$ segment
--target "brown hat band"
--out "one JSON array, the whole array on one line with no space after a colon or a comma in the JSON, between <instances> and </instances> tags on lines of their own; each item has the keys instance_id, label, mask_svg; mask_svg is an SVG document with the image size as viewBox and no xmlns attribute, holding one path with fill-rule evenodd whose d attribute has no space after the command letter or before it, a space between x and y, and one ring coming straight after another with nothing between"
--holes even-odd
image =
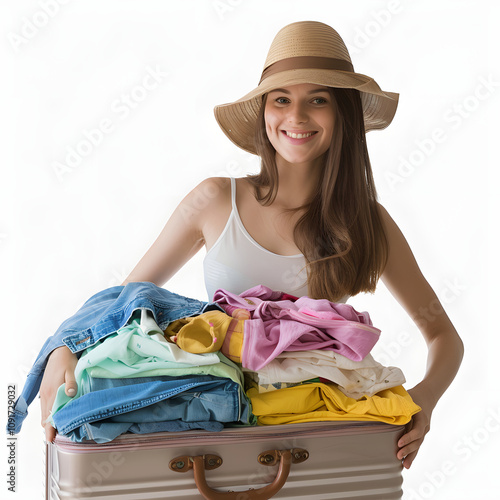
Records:
<instances>
[{"instance_id":1,"label":"brown hat band","mask_svg":"<svg viewBox=\"0 0 500 500\"><path fill-rule=\"evenodd\" d=\"M294 57L283 59L272 64L265 68L260 79L259 84L265 79L273 74L288 70L309 68L313 69L327 69L354 72L353 65L348 61L341 59L327 57L311 56L297 56Z\"/></svg>"}]
</instances>

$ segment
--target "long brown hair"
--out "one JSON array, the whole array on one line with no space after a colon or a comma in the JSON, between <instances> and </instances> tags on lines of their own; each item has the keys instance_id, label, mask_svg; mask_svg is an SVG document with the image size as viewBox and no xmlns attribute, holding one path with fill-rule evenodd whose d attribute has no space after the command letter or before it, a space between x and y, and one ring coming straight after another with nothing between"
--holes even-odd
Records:
<instances>
[{"instance_id":1,"label":"long brown hair","mask_svg":"<svg viewBox=\"0 0 500 500\"><path fill-rule=\"evenodd\" d=\"M306 258L308 293L311 298L325 298L334 302L346 295L352 296L362 292L374 292L379 278L386 264L388 253L388 245L377 203L377 195L366 143L362 106L359 92L354 89L329 88L336 110L335 124L330 146L324 157L324 163L315 190L309 203L294 210L306 209L294 227L294 242ZM256 126L256 148L261 160L261 170L259 174L246 176L255 189L255 197L264 206L272 204L276 196L278 188L278 172L275 159L275 151L267 136L264 117L264 111L267 95L264 96Z\"/></svg>"}]
</instances>

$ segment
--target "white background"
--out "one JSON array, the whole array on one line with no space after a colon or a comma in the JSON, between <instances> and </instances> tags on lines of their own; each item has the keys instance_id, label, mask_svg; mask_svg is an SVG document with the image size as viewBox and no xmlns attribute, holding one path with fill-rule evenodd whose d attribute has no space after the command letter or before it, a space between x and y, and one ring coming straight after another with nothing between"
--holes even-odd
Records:
<instances>
[{"instance_id":1,"label":"white background","mask_svg":"<svg viewBox=\"0 0 500 500\"><path fill-rule=\"evenodd\" d=\"M497 62L499 8L493 1L452 0L386 1L195 0L9 1L0 6L2 77L0 81L1 131L0 234L2 330L2 393L5 402L7 383L16 383L20 393L26 375L45 339L90 296L105 287L120 284L153 242L178 202L201 180L212 175L242 176L259 168L256 158L239 151L221 132L213 116L213 106L238 99L257 85L267 51L276 32L290 22L318 20L333 26L348 44L356 71L374 77L383 90L400 92L400 105L389 129L369 133L367 140L380 200L404 233L427 280L438 295L467 347L462 369L434 412L432 427L411 470L404 472L405 499L498 499L496 452L500 439L500 400L496 371L499 343L497 280L498 176L497 150L500 69ZM374 352L380 361L401 366L411 388L425 372L426 347L419 331L381 282L375 295L363 294L348 300L357 310L367 310L383 334ZM1 498L41 499L43 447L39 402L34 400L19 439L17 493L10 495L2 473ZM180 294L207 300L202 280L202 251L164 286ZM69 150L81 146L87 133L99 127L104 119L112 127L71 170L57 173L56 163L64 164ZM140 89L149 67L165 74L155 89ZM3 445L0 460L7 471L7 448ZM131 105L119 104L126 95L131 96ZM5 426L6 402L1 423Z\"/></svg>"}]
</instances>

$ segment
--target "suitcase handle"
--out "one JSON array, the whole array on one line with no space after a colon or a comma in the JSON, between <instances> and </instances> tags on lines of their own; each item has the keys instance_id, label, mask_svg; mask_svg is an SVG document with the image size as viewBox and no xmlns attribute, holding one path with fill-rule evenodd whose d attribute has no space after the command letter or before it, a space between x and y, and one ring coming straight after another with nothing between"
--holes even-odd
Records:
<instances>
[{"instance_id":1,"label":"suitcase handle","mask_svg":"<svg viewBox=\"0 0 500 500\"><path fill-rule=\"evenodd\" d=\"M309 455L306 450L292 449L294 450L273 450L261 453L258 458L259 463L266 465L274 465L279 462L279 466L277 474L273 482L265 486L258 489L250 489L246 491L232 492L234 491L223 492L217 491L211 488L207 483L205 475L205 468L212 469L219 467L222 463L222 459L218 456L212 455L188 457L186 456L175 458L170 463L170 469L179 472L185 472L193 468L195 483L199 491L206 500L239 500L244 498L246 500L268 500L278 493L285 483L288 477L292 463L299 463L305 461Z\"/></svg>"}]
</instances>

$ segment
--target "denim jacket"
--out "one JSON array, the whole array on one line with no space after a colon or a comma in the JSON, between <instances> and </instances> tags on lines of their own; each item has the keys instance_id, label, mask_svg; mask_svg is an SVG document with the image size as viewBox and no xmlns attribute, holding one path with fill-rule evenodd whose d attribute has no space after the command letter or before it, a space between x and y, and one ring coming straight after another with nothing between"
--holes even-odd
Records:
<instances>
[{"instance_id":1,"label":"denim jacket","mask_svg":"<svg viewBox=\"0 0 500 500\"><path fill-rule=\"evenodd\" d=\"M240 384L228 378L215 377L210 375L187 375L178 377L165 376L113 379L88 377L83 383L83 395L71 401L53 415L54 426L60 434L68 435L74 442L80 442L84 439L92 439L99 443L111 441L135 425L160 423L176 421L178 427L190 428L187 424L198 423L198 428L204 428L208 430L222 430L223 424L256 425L256 419L251 412L251 405ZM212 422L218 422L218 428L213 428ZM149 429L155 426L145 426Z\"/></svg>"},{"instance_id":2,"label":"denim jacket","mask_svg":"<svg viewBox=\"0 0 500 500\"><path fill-rule=\"evenodd\" d=\"M38 393L48 357L54 349L65 345L74 353L78 353L93 345L101 339L115 332L126 324L135 310L142 308L149 309L153 314L156 322L163 331L172 322L181 318L197 315L214 309L223 311L218 305L178 295L149 282L133 282L123 286L116 286L100 291L87 300L77 312L61 324L54 335L46 340L29 373L21 394L15 403L7 428L7 433L18 433L28 413L28 407Z\"/></svg>"}]
</instances>

